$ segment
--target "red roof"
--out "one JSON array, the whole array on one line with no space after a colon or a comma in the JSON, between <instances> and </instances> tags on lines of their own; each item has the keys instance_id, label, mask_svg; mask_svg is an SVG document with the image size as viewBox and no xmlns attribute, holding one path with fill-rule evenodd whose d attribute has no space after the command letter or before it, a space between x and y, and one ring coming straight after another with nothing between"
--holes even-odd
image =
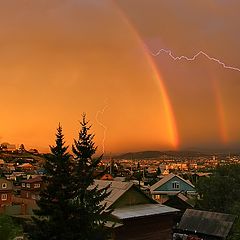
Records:
<instances>
[{"instance_id":1,"label":"red roof","mask_svg":"<svg viewBox=\"0 0 240 240\"><path fill-rule=\"evenodd\" d=\"M37 177L22 181L24 183L31 183L38 182L42 182L42 177L41 176L37 176Z\"/></svg>"}]
</instances>

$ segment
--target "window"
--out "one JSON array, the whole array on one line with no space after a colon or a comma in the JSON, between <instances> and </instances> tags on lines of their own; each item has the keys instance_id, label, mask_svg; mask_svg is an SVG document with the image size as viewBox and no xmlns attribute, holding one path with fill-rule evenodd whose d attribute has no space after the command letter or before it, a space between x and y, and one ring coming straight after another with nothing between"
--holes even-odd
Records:
<instances>
[{"instance_id":1,"label":"window","mask_svg":"<svg viewBox=\"0 0 240 240\"><path fill-rule=\"evenodd\" d=\"M160 200L161 199L160 195L154 195L154 199L156 200Z\"/></svg>"},{"instance_id":2,"label":"window","mask_svg":"<svg viewBox=\"0 0 240 240\"><path fill-rule=\"evenodd\" d=\"M22 187L25 187L26 184L24 183L22 183Z\"/></svg>"},{"instance_id":3,"label":"window","mask_svg":"<svg viewBox=\"0 0 240 240\"><path fill-rule=\"evenodd\" d=\"M40 188L40 184L34 184L34 188Z\"/></svg>"},{"instance_id":4,"label":"window","mask_svg":"<svg viewBox=\"0 0 240 240\"><path fill-rule=\"evenodd\" d=\"M30 184L28 182L26 185L27 188L30 188Z\"/></svg>"},{"instance_id":5,"label":"window","mask_svg":"<svg viewBox=\"0 0 240 240\"><path fill-rule=\"evenodd\" d=\"M7 188L7 183L2 183L2 188Z\"/></svg>"},{"instance_id":6,"label":"window","mask_svg":"<svg viewBox=\"0 0 240 240\"><path fill-rule=\"evenodd\" d=\"M7 194L1 194L1 200L3 201L7 200Z\"/></svg>"},{"instance_id":7,"label":"window","mask_svg":"<svg viewBox=\"0 0 240 240\"><path fill-rule=\"evenodd\" d=\"M180 185L179 181L173 181L172 184L172 188L175 189L180 189Z\"/></svg>"}]
</instances>

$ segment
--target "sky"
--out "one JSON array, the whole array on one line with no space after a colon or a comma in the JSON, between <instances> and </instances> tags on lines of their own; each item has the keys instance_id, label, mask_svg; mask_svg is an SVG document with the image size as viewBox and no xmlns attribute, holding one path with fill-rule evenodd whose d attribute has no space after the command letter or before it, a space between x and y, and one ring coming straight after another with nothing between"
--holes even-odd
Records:
<instances>
[{"instance_id":1,"label":"sky","mask_svg":"<svg viewBox=\"0 0 240 240\"><path fill-rule=\"evenodd\" d=\"M239 52L240 28L239 15L240 1L210 0L197 1L185 0L162 1L156 0L45 0L38 1L26 0L0 1L0 72L1 94L0 142L22 143L28 148L36 148L42 151L48 151L48 146L54 144L55 134L58 123L62 124L67 144L71 145L74 138L78 138L79 122L84 111L92 126L92 131L95 135L95 140L99 152L114 153L129 151L152 150L205 149L240 149L240 69L240 56ZM177 60L173 58L183 56L192 58L200 51L204 52L191 61L183 58ZM220 62L235 69L224 68ZM168 54L167 50L171 50L172 56ZM215 59L211 61L206 55Z\"/></svg>"}]
</instances>

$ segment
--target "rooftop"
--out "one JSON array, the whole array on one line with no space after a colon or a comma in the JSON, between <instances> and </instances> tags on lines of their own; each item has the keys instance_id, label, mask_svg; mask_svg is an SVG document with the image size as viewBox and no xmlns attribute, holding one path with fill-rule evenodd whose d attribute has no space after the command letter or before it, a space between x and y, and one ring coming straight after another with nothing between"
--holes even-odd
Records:
<instances>
[{"instance_id":1,"label":"rooftop","mask_svg":"<svg viewBox=\"0 0 240 240\"><path fill-rule=\"evenodd\" d=\"M121 219L126 219L137 218L147 216L159 215L164 214L172 214L180 211L179 210L171 207L170 207L160 204L156 203L157 204L143 204L128 206L120 208L115 209L112 214L118 218Z\"/></svg>"},{"instance_id":2,"label":"rooftop","mask_svg":"<svg viewBox=\"0 0 240 240\"><path fill-rule=\"evenodd\" d=\"M187 209L182 217L181 221L178 228L182 230L214 236L226 238L232 226L235 219L235 216L228 214L226 214L214 212L203 211L191 209Z\"/></svg>"},{"instance_id":3,"label":"rooftop","mask_svg":"<svg viewBox=\"0 0 240 240\"><path fill-rule=\"evenodd\" d=\"M103 201L104 205L106 202L106 206L107 208L109 207L117 200L129 189L133 186L133 183L129 182L112 181L102 180L95 180L94 183L95 184L91 187L96 187L94 186L98 185L99 189L106 187L109 185L110 185L109 191L111 191L111 193L108 198Z\"/></svg>"}]
</instances>

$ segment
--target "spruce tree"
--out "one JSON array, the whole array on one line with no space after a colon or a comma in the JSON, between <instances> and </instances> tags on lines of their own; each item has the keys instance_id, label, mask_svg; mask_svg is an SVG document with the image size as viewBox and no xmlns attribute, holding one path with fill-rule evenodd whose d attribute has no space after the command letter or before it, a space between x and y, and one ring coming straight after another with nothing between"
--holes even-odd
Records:
<instances>
[{"instance_id":1,"label":"spruce tree","mask_svg":"<svg viewBox=\"0 0 240 240\"><path fill-rule=\"evenodd\" d=\"M158 167L156 171L157 176L160 176L161 174L161 170L159 166Z\"/></svg>"},{"instance_id":2,"label":"spruce tree","mask_svg":"<svg viewBox=\"0 0 240 240\"><path fill-rule=\"evenodd\" d=\"M40 240L66 240L68 239L75 240L71 232L71 225L72 213L71 200L74 196L74 192L72 186L72 166L70 156L71 155L67 152L68 146L65 146L64 137L62 132L62 128L59 123L56 135L56 146L50 146L51 153L46 156L46 160L44 164L44 167L46 171L46 175L42 177L45 188L40 192L40 198L37 202L39 209L34 211L35 215L31 224L26 227L29 239Z\"/></svg>"},{"instance_id":3,"label":"spruce tree","mask_svg":"<svg viewBox=\"0 0 240 240\"><path fill-rule=\"evenodd\" d=\"M93 141L94 136L92 133L88 133L91 127L86 119L86 115L84 113L81 123L80 121L81 127L79 134L78 140L74 140L74 144L72 150L74 154L75 168L75 182L76 196L73 201L73 205L75 210L74 224L81 228L81 232L76 232L76 239L87 240L106 239L107 232L106 231L105 224L111 211L106 211L106 206L102 204L103 200L107 198L110 194L109 189L110 185L104 188L100 188L94 185L94 173L102 158L102 156L94 158L97 148Z\"/></svg>"}]
</instances>

